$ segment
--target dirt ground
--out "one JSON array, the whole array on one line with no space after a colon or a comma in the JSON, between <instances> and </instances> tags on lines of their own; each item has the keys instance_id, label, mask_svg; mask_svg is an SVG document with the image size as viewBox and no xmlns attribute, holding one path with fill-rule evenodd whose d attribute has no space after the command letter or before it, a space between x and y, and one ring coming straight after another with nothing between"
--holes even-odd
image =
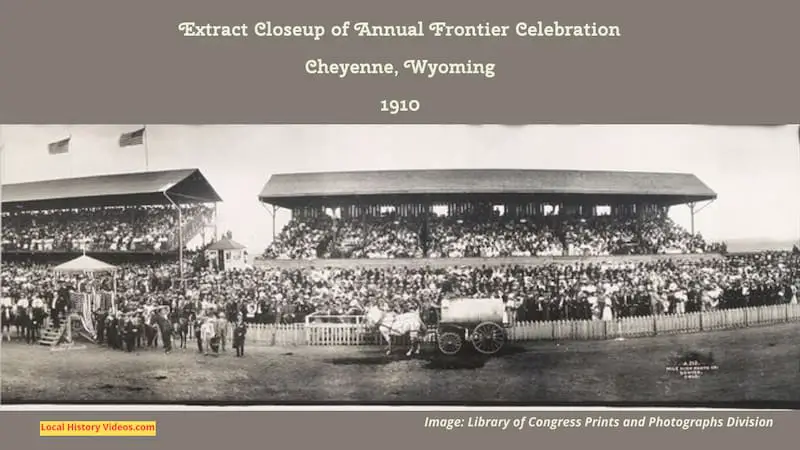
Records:
<instances>
[{"instance_id":1,"label":"dirt ground","mask_svg":"<svg viewBox=\"0 0 800 450\"><path fill-rule=\"evenodd\" d=\"M666 402L800 401L800 323L777 326L678 336L632 339L623 341L536 343L508 348L500 355L485 357L471 353L445 358L428 347L419 358L404 358L404 349L396 349L397 354L386 358L378 347L272 347L248 348L246 357L237 359L232 351L216 356L205 356L190 348L167 355L160 350L144 350L137 353L125 353L91 345L85 350L52 352L43 347L4 342L0 351L0 381L3 403L38 402L58 403L111 402L115 403L162 402L197 403L232 402L236 403L351 402L361 403L422 402L469 404L490 402L507 403L645 402L651 404ZM703 364L717 367L694 379L687 379L672 371L678 356L692 354L704 360Z\"/></svg>"}]
</instances>

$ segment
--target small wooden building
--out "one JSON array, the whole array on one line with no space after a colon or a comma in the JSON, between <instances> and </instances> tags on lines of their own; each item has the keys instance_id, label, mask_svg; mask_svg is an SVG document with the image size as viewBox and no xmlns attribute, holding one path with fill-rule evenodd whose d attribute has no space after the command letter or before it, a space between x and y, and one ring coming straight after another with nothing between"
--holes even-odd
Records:
<instances>
[{"instance_id":1,"label":"small wooden building","mask_svg":"<svg viewBox=\"0 0 800 450\"><path fill-rule=\"evenodd\" d=\"M206 260L208 261L209 267L215 270L230 270L243 269L247 267L247 254L246 247L228 238L224 238L209 246L206 252Z\"/></svg>"}]
</instances>

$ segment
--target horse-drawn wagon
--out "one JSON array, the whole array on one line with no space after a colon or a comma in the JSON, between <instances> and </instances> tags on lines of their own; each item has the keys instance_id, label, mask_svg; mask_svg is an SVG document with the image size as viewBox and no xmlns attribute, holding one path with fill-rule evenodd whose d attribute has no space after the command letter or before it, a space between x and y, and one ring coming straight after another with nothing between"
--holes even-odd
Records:
<instances>
[{"instance_id":1,"label":"horse-drawn wagon","mask_svg":"<svg viewBox=\"0 0 800 450\"><path fill-rule=\"evenodd\" d=\"M510 318L517 305L513 302L507 303L497 298L450 298L442 300L440 306L431 308L440 310L433 316L415 311L400 314L382 309L375 305L367 309L364 316L364 325L367 330L377 330L387 344L387 355L392 352L391 336L410 336L411 345L406 355L419 354L421 339L431 328L435 328L437 345L442 354L455 355L460 351L466 341L470 342L477 351L490 356L500 351L507 339L506 331L510 324Z\"/></svg>"},{"instance_id":2,"label":"horse-drawn wagon","mask_svg":"<svg viewBox=\"0 0 800 450\"><path fill-rule=\"evenodd\" d=\"M437 328L437 344L440 351L446 355L454 355L460 351L465 342L470 342L479 353L490 355L499 352L505 343L507 338L506 330L510 322L510 314L507 310L507 305L499 298L454 298L442 300Z\"/></svg>"}]
</instances>

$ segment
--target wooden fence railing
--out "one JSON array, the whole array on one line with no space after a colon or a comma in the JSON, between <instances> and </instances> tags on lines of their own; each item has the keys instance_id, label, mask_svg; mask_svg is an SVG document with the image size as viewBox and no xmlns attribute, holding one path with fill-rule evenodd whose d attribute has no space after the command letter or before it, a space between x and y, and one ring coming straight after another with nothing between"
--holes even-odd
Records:
<instances>
[{"instance_id":1,"label":"wooden fence railing","mask_svg":"<svg viewBox=\"0 0 800 450\"><path fill-rule=\"evenodd\" d=\"M576 340L602 340L688 333L741 328L800 321L800 304L783 304L770 306L731 309L675 315L661 315L632 317L610 320L581 320L534 322L519 322L507 329L509 340L516 342ZM254 324L249 327L247 341L256 345L289 346L311 345L317 346L374 345L380 342L376 332L367 331L363 324L353 323L331 323L313 322L308 324L272 325ZM393 344L408 345L408 338L393 338ZM435 342L435 331L425 335L425 342Z\"/></svg>"}]
</instances>

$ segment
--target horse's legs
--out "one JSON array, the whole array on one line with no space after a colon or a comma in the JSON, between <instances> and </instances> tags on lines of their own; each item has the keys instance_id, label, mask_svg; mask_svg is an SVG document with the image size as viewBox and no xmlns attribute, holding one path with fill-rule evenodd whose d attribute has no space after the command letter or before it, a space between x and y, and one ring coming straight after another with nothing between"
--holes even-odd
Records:
<instances>
[{"instance_id":1,"label":"horse's legs","mask_svg":"<svg viewBox=\"0 0 800 450\"><path fill-rule=\"evenodd\" d=\"M421 337L418 331L412 331L410 334L411 344L407 354L407 356L411 356L412 353L418 355L420 354L421 344Z\"/></svg>"},{"instance_id":2,"label":"horse's legs","mask_svg":"<svg viewBox=\"0 0 800 450\"><path fill-rule=\"evenodd\" d=\"M391 336L388 332L382 332L381 334L386 341L387 342L387 346L386 355L390 355L392 351Z\"/></svg>"}]
</instances>

